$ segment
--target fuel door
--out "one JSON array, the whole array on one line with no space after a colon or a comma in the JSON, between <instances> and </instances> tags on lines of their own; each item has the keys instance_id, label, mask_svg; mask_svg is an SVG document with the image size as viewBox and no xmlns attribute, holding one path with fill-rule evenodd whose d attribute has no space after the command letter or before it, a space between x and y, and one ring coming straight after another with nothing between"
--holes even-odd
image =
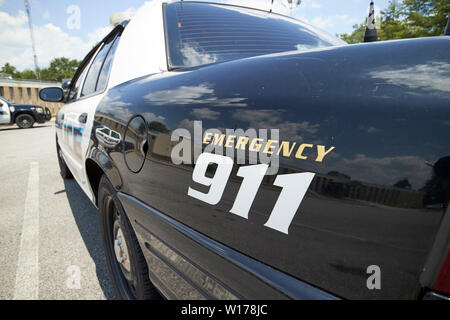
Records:
<instances>
[{"instance_id":1,"label":"fuel door","mask_svg":"<svg viewBox=\"0 0 450 320\"><path fill-rule=\"evenodd\" d=\"M142 168L144 164L147 152L148 146L148 128L145 120L140 116L134 116L129 122L125 131L125 136L123 142L123 150L125 162L129 170L134 173L138 173Z\"/></svg>"}]
</instances>

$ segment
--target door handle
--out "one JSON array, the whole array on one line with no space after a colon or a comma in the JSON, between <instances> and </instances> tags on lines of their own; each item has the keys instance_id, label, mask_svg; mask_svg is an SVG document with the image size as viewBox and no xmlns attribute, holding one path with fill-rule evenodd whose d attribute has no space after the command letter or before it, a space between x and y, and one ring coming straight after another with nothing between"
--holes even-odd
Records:
<instances>
[{"instance_id":1,"label":"door handle","mask_svg":"<svg viewBox=\"0 0 450 320\"><path fill-rule=\"evenodd\" d=\"M84 113L80 115L78 120L79 120L80 123L85 123L87 122L88 114L86 113Z\"/></svg>"}]
</instances>

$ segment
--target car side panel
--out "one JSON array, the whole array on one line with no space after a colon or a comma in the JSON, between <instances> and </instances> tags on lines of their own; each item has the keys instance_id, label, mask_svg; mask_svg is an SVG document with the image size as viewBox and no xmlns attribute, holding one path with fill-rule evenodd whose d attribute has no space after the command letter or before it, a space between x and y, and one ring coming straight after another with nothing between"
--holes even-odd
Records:
<instances>
[{"instance_id":1,"label":"car side panel","mask_svg":"<svg viewBox=\"0 0 450 320\"><path fill-rule=\"evenodd\" d=\"M64 106L59 113L58 124L60 129L57 130L58 136L58 141L67 164L73 175L85 193L93 200L93 196L86 173L85 163L85 159L87 152L92 131L94 114L97 106L103 97L105 93L73 102ZM85 113L87 117L86 123L80 122L80 116ZM64 119L60 118L64 115Z\"/></svg>"},{"instance_id":2,"label":"car side panel","mask_svg":"<svg viewBox=\"0 0 450 320\"><path fill-rule=\"evenodd\" d=\"M96 204L95 192L90 183L86 168L86 160L91 158L97 163L105 164L101 159L97 159L91 147L91 137L93 133L93 128L94 118L97 106L107 93L111 85L109 77L116 64L121 62L115 62L115 52L117 48L121 46L121 34L126 26L125 22L115 27L101 43L94 47L84 60L81 69L78 70L75 76L81 81L79 85L79 90L71 100L63 106L56 118L56 124L57 140L67 165L78 183L93 203ZM93 73L97 78L96 87L99 82L99 75L106 64L105 61L110 59L108 73L103 74L104 78L104 86L82 97L82 93L86 79L89 74L90 69L98 54L102 51L104 42L109 40L112 47L104 46L111 49L104 50L105 56L101 62L98 72Z\"/></svg>"},{"instance_id":3,"label":"car side panel","mask_svg":"<svg viewBox=\"0 0 450 320\"><path fill-rule=\"evenodd\" d=\"M137 200L193 230L227 247L297 279L344 298L371 299L410 299L420 297L421 289L431 284L420 282L425 264L437 233L446 231L440 226L448 205L447 180L433 173L432 165L449 156L448 123L450 94L446 85L450 79L448 53L450 42L445 37L342 47L302 53L289 53L247 59L178 72L154 75L123 84L110 91L97 110L94 129L105 125L123 136L128 122L135 114L144 117L149 128L149 146L143 169L137 174L128 170L121 147L104 148L119 171L123 181L118 191ZM171 133L178 128L185 128L193 135L194 120L202 120L203 129L280 129L280 140L308 146L304 153L295 151L290 157L281 157L278 175L312 171L315 176L287 234L265 227L281 189L273 186L276 176L266 176L256 196L247 220L230 212L241 185L236 166L218 205L211 205L188 196L189 187L208 192L192 180L193 165L175 165L170 156L176 143L171 141ZM168 246L178 250L179 243L160 230L161 226L136 209L128 212L145 252L148 235L137 225L142 225ZM246 297L247 283L235 284L231 273L220 275L220 281L239 295ZM382 284L380 289L372 290L367 286L371 265L381 269ZM186 258L193 261L204 271L211 266L194 253L182 251ZM334 150L318 162L321 147Z\"/></svg>"}]
</instances>

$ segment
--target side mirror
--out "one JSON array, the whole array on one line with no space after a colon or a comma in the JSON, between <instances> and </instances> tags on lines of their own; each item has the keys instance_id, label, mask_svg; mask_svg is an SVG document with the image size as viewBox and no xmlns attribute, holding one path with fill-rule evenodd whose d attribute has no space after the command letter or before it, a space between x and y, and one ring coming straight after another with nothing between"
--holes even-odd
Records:
<instances>
[{"instance_id":1,"label":"side mirror","mask_svg":"<svg viewBox=\"0 0 450 320\"><path fill-rule=\"evenodd\" d=\"M62 102L64 98L64 94L62 89L58 87L52 87L48 88L45 88L40 90L39 95L40 99L44 101L53 102Z\"/></svg>"}]
</instances>

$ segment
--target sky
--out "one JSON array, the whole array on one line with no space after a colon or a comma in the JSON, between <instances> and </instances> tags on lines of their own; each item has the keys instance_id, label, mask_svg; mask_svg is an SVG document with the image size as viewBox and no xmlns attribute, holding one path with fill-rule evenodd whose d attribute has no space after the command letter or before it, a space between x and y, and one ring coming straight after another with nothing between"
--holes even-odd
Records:
<instances>
[{"instance_id":1,"label":"sky","mask_svg":"<svg viewBox=\"0 0 450 320\"><path fill-rule=\"evenodd\" d=\"M68 58L81 60L97 42L103 38L112 28L109 24L109 18L111 14L121 12L135 12L146 2L141 0L30 0L31 13L34 30L39 67L43 68L47 67L53 58L63 56ZM322 29L332 34L348 33L352 31L352 25L364 22L368 14L370 0L302 0L302 4L291 12L287 9L285 0L274 0L274 11L289 15ZM0 0L0 67L8 62L21 71L25 69L33 69L34 67L28 21L23 0ZM209 0L213 2L224 2L265 9L270 7L270 0ZM387 7L389 0L374 0L377 12Z\"/></svg>"}]
</instances>

